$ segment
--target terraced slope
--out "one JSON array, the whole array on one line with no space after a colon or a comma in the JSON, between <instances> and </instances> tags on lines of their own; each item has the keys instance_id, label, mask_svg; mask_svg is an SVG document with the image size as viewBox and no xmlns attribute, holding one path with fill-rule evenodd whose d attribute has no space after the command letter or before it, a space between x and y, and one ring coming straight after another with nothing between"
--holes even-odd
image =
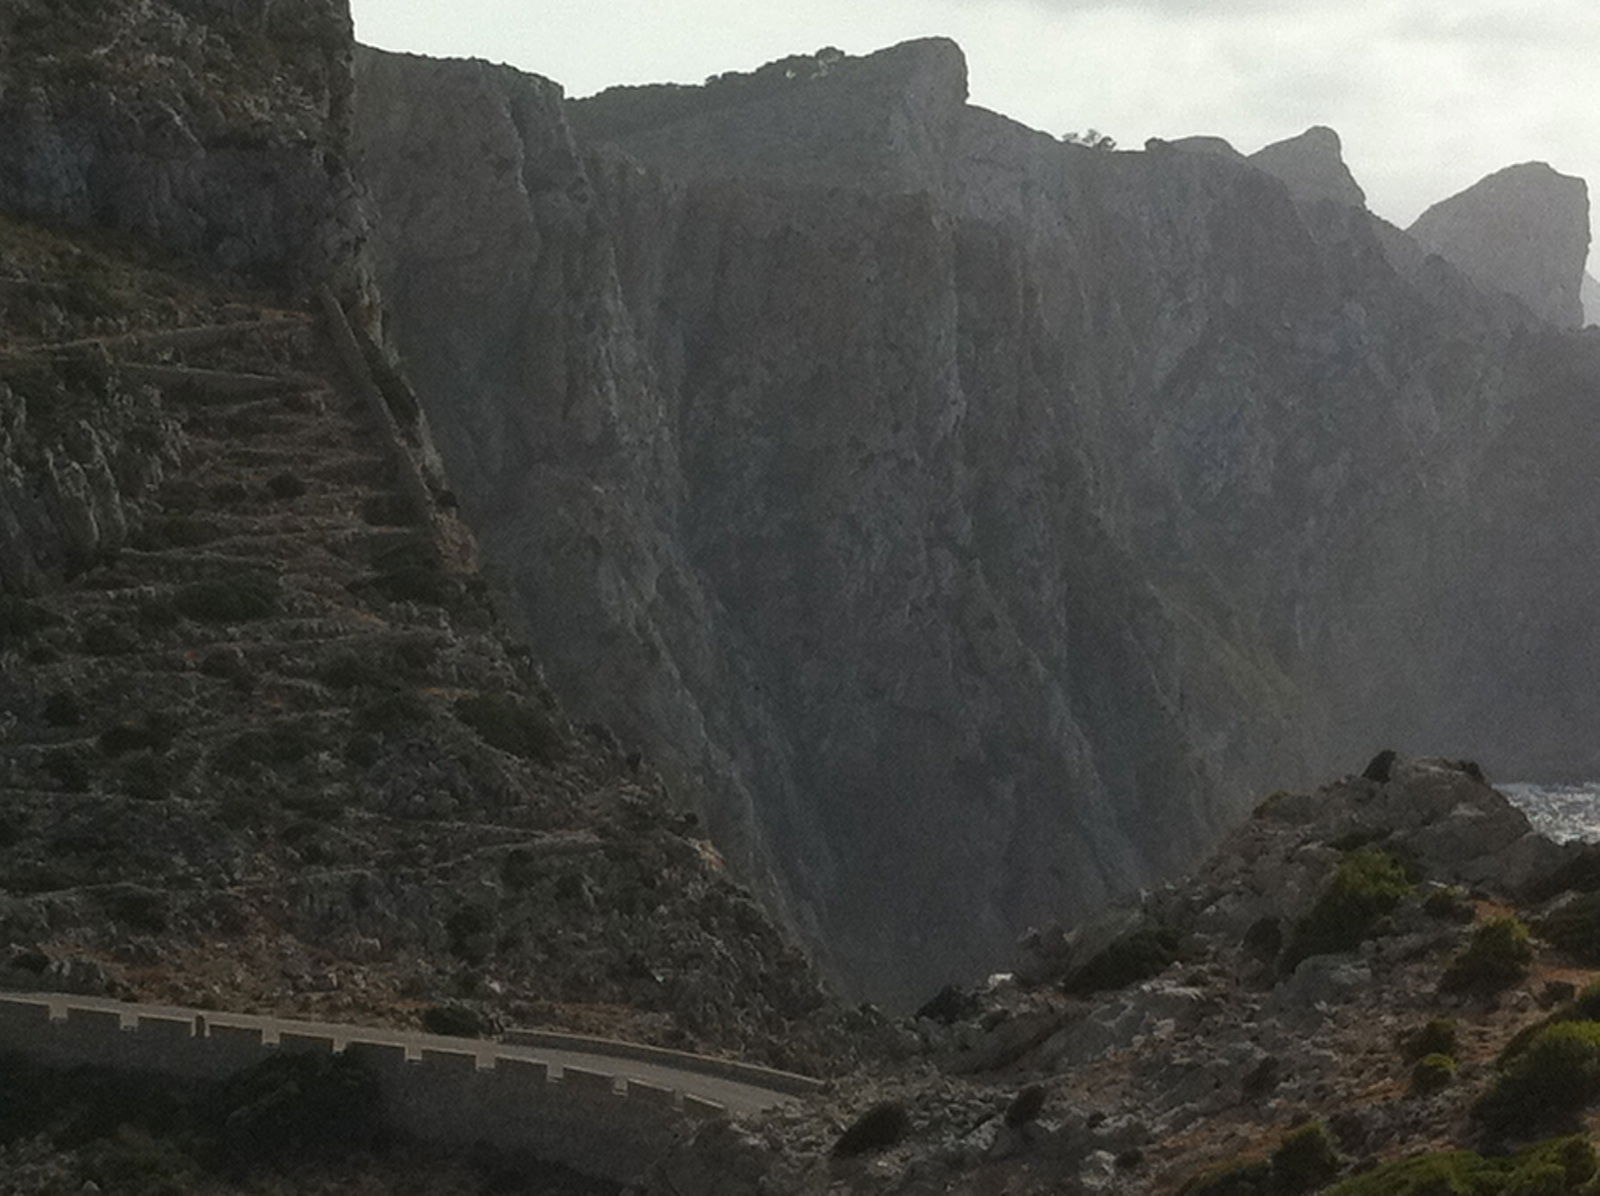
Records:
<instances>
[{"instance_id":1,"label":"terraced slope","mask_svg":"<svg viewBox=\"0 0 1600 1196\"><path fill-rule=\"evenodd\" d=\"M93 251L87 268L104 273L110 315L75 316L50 299L68 248L36 230L11 225L1 265L25 300L1 308L0 410L11 412L5 456L14 509L34 503L34 595L0 595L0 883L0 982L215 1007L409 1024L422 1015L456 1033L515 1019L734 1052L797 1068L820 1065L835 1018L807 965L730 880L648 766L600 727L570 727L528 655L497 616L401 380L378 368L385 404L366 377L346 369L323 318L223 297L168 270ZM384 427L396 418L407 451L393 454ZM430 509L413 502L421 478Z\"/></svg>"}]
</instances>

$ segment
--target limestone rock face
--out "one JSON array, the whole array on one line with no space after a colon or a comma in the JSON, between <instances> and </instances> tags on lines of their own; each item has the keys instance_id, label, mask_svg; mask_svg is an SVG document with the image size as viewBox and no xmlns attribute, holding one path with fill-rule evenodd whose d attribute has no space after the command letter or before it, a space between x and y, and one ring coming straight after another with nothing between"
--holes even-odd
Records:
<instances>
[{"instance_id":1,"label":"limestone rock face","mask_svg":"<svg viewBox=\"0 0 1600 1196\"><path fill-rule=\"evenodd\" d=\"M564 699L641 747L701 810L733 868L757 883L853 992L905 1004L1008 963L1016 936L1055 917L1069 923L1193 861L1270 781L1314 775L1387 739L1482 755L1504 776L1586 767L1569 746L1592 685L1534 686L1516 661L1572 656L1560 678L1600 665L1589 639L1545 634L1582 614L1585 524L1574 517L1543 539L1518 534L1528 511L1589 482L1500 464L1509 438L1536 445L1582 418L1600 366L1590 346L1537 340L1535 321L1423 256L1397 274L1392 237L1352 198L1321 204L1223 153L1110 153L1072 145L965 104L960 52L935 40L860 59L807 55L698 89L634 89L564 105L556 85L503 68L364 52L358 59L357 122L362 171L378 210L377 259L391 324L464 505ZM1315 131L1267 160L1327 166L1338 145ZM1535 585L1559 550L1565 589Z\"/></svg>"},{"instance_id":2,"label":"limestone rock face","mask_svg":"<svg viewBox=\"0 0 1600 1196\"><path fill-rule=\"evenodd\" d=\"M1297 200L1304 202L1327 200L1354 207L1365 207L1365 195L1342 160L1342 144L1335 130L1321 126L1314 126L1298 136L1271 144L1249 156L1250 163L1283 181Z\"/></svg>"},{"instance_id":3,"label":"limestone rock face","mask_svg":"<svg viewBox=\"0 0 1600 1196\"><path fill-rule=\"evenodd\" d=\"M1590 239L1588 192L1584 180L1559 174L1545 163L1535 162L1510 167L1492 174L1466 190L1427 209L1410 228L1411 235L1432 252L1437 253L1482 286L1505 291L1522 301L1533 313L1559 327L1577 327L1584 323L1582 287Z\"/></svg>"},{"instance_id":4,"label":"limestone rock face","mask_svg":"<svg viewBox=\"0 0 1600 1196\"><path fill-rule=\"evenodd\" d=\"M1600 280L1596 280L1592 275L1586 272L1581 285L1581 295L1584 314L1584 324L1589 325L1600 323Z\"/></svg>"},{"instance_id":5,"label":"limestone rock face","mask_svg":"<svg viewBox=\"0 0 1600 1196\"><path fill-rule=\"evenodd\" d=\"M302 288L327 281L353 286L363 218L343 151L349 135L351 26L346 0L114 0L91 6L61 6L50 0L20 0L0 13L0 210L81 226L98 225L138 233L209 264Z\"/></svg>"}]
</instances>

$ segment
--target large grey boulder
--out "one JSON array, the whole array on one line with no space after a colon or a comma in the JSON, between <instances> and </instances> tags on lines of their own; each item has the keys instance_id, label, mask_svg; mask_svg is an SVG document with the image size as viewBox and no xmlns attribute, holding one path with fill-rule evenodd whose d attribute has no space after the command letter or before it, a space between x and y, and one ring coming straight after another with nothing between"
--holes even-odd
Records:
<instances>
[{"instance_id":1,"label":"large grey boulder","mask_svg":"<svg viewBox=\"0 0 1600 1196\"><path fill-rule=\"evenodd\" d=\"M1429 207L1409 229L1412 236L1429 250L1440 255L1481 286L1505 291L1523 302L1534 314L1560 327L1579 327L1584 321L1582 289L1590 241L1589 200L1585 180L1560 174L1544 162L1515 165L1490 175L1463 192Z\"/></svg>"}]
</instances>

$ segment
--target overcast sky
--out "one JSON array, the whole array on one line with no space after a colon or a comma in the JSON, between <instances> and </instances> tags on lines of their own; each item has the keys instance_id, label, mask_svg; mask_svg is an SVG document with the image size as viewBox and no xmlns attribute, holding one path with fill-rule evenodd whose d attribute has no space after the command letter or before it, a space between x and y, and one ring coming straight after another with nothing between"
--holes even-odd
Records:
<instances>
[{"instance_id":1,"label":"overcast sky","mask_svg":"<svg viewBox=\"0 0 1600 1196\"><path fill-rule=\"evenodd\" d=\"M1246 153L1317 123L1333 126L1343 137L1346 158L1374 211L1404 226L1429 205L1503 166L1536 159L1600 184L1600 0L983 0L792 0L783 4L729 0L353 0L358 36L369 44L436 55L485 57L548 76L579 97L619 82L690 81L828 45L861 54L913 37L944 34L960 42L969 60L972 101L1054 134L1093 126L1135 149L1149 136L1223 135Z\"/></svg>"}]
</instances>

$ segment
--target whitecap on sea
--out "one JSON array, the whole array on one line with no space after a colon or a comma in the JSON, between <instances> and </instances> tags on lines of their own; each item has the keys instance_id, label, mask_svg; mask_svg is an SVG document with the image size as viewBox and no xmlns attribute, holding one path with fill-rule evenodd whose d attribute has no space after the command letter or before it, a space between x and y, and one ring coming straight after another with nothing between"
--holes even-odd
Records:
<instances>
[{"instance_id":1,"label":"whitecap on sea","mask_svg":"<svg viewBox=\"0 0 1600 1196\"><path fill-rule=\"evenodd\" d=\"M1495 786L1525 812L1536 829L1557 841L1580 841L1600 842L1600 783L1591 782L1583 784L1549 785L1522 783L1502 784Z\"/></svg>"}]
</instances>

